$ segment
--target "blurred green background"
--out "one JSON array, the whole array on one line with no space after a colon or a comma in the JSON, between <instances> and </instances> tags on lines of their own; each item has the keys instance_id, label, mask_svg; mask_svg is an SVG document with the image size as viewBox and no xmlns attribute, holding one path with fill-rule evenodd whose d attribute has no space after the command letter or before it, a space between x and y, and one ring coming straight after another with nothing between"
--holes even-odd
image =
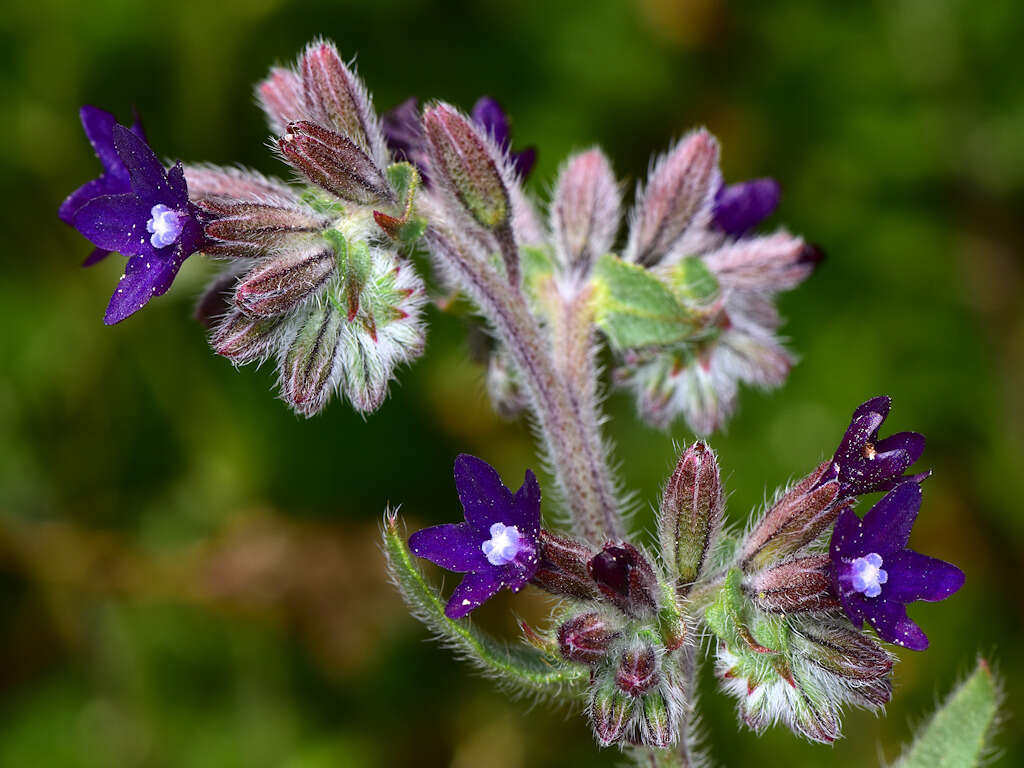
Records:
<instances>
[{"instance_id":1,"label":"blurred green background","mask_svg":"<svg viewBox=\"0 0 1024 768\"><path fill-rule=\"evenodd\" d=\"M541 157L530 186L544 198L566 153L600 142L632 189L651 155L693 125L704 124L722 139L727 180L772 174L785 188L778 221L824 246L830 258L809 282L781 300L792 347L802 358L784 389L770 395L747 391L727 434L715 436L735 525L776 486L807 470L833 448L854 406L877 392L895 397L887 430L916 429L929 435L925 464L935 468L911 545L961 565L966 587L946 603L911 608L933 641L927 653L901 652L888 718L850 713L844 739L832 748L807 745L780 728L759 739L738 727L729 702L704 679L705 727L719 764L740 766L760 753L776 764L870 766L893 756L931 706L983 651L1004 674L1011 713L1024 693L1021 572L1024 567L1024 312L1021 305L1024 184L1024 92L1020 72L1024 17L1019 0L880 0L872 2L673 0L481 0L435 4L425 0L164 2L12 0L0 16L0 87L5 111L0 163L5 242L0 313L0 766L113 766L612 766L616 751L597 753L582 717L507 699L427 639L385 582L376 529L386 503L401 504L411 526L458 519L450 463L461 450L483 456L513 482L536 463L527 429L492 416L459 321L432 312L427 356L404 372L384 410L365 420L337 403L309 422L294 416L272 395L272 368L237 371L210 352L190 310L210 267L190 259L170 293L118 327L105 328L100 319L123 263L117 256L91 271L77 268L90 246L55 218L61 198L99 170L76 119L80 103L97 104L127 119L136 104L158 153L287 174L264 147L267 132L250 90L271 64L289 61L311 37L328 36L357 61L381 111L414 94L469 106L483 92L497 97L513 116L516 145L538 144ZM638 424L625 398L614 395L609 424L629 487L639 491L641 527L687 431L660 434ZM482 608L479 620L496 633L515 635L510 609L539 622L545 601L529 591ZM1013 719L999 739L1004 765L1024 762L1024 735Z\"/></svg>"}]
</instances>

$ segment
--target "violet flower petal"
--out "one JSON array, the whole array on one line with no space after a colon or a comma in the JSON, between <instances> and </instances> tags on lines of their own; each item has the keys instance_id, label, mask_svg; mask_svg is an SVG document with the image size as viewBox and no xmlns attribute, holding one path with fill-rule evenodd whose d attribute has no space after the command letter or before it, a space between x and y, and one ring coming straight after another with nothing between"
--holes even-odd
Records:
<instances>
[{"instance_id":1,"label":"violet flower petal","mask_svg":"<svg viewBox=\"0 0 1024 768\"><path fill-rule=\"evenodd\" d=\"M883 593L888 600L897 600L904 603L920 600L934 602L943 600L959 590L965 581L965 575L961 569L945 561L927 556L911 550L905 550L885 558L883 565L888 575L888 581Z\"/></svg>"},{"instance_id":2,"label":"violet flower petal","mask_svg":"<svg viewBox=\"0 0 1024 768\"><path fill-rule=\"evenodd\" d=\"M143 307L152 297L164 294L173 281L184 259L178 250L172 259L157 259L136 255L128 260L124 275L119 282L112 296L104 317L104 324L111 325L120 322Z\"/></svg>"},{"instance_id":3,"label":"violet flower petal","mask_svg":"<svg viewBox=\"0 0 1024 768\"><path fill-rule=\"evenodd\" d=\"M481 547L480 536L469 523L439 525L417 531L410 536L408 541L410 549L414 555L428 560L443 568L456 572L481 571L491 567Z\"/></svg>"},{"instance_id":4,"label":"violet flower petal","mask_svg":"<svg viewBox=\"0 0 1024 768\"><path fill-rule=\"evenodd\" d=\"M158 204L163 204L176 209L183 207L187 202L187 196L183 199L180 194L180 189L173 188L168 181L168 175L159 159L150 147L133 132L116 123L113 130L115 147L128 170L131 180L132 190L139 199L149 207Z\"/></svg>"},{"instance_id":5,"label":"violet flower petal","mask_svg":"<svg viewBox=\"0 0 1024 768\"><path fill-rule=\"evenodd\" d=\"M517 175L520 179L525 179L532 170L535 164L537 155L537 151L535 147L529 147L524 150L510 153L510 157L515 171Z\"/></svg>"},{"instance_id":6,"label":"violet flower petal","mask_svg":"<svg viewBox=\"0 0 1024 768\"><path fill-rule=\"evenodd\" d=\"M914 650L926 650L929 644L928 638L918 625L907 616L905 605L898 601L886 600L883 594L872 607L872 611L868 618L881 638L889 642Z\"/></svg>"},{"instance_id":7,"label":"violet flower petal","mask_svg":"<svg viewBox=\"0 0 1024 768\"><path fill-rule=\"evenodd\" d=\"M541 493L538 481L532 470L526 470L523 483L514 496L514 503L509 515L511 522L501 521L516 526L521 535L534 540L539 536L540 522L537 512L540 508L541 498Z\"/></svg>"},{"instance_id":8,"label":"violet flower petal","mask_svg":"<svg viewBox=\"0 0 1024 768\"><path fill-rule=\"evenodd\" d=\"M492 572L482 572L480 573L468 573L459 585L453 592L445 608L445 615L451 619L461 619L477 608L497 593L503 586L502 579Z\"/></svg>"},{"instance_id":9,"label":"violet flower petal","mask_svg":"<svg viewBox=\"0 0 1024 768\"><path fill-rule=\"evenodd\" d=\"M713 209L714 222L729 235L740 236L757 226L777 208L782 193L779 185L773 178L762 178L720 187L716 194Z\"/></svg>"},{"instance_id":10,"label":"violet flower petal","mask_svg":"<svg viewBox=\"0 0 1024 768\"><path fill-rule=\"evenodd\" d=\"M883 559L888 555L904 549L909 539L910 533L920 508L922 494L920 486L913 482L904 482L873 506L861 522L861 535L857 545L858 557L873 552L882 555Z\"/></svg>"},{"instance_id":11,"label":"violet flower petal","mask_svg":"<svg viewBox=\"0 0 1024 768\"><path fill-rule=\"evenodd\" d=\"M146 224L150 217L151 208L132 193L99 197L83 205L75 215L73 225L78 231L95 245L106 250L117 251L125 255L142 255L157 259L156 249L152 245Z\"/></svg>"},{"instance_id":12,"label":"violet flower petal","mask_svg":"<svg viewBox=\"0 0 1024 768\"><path fill-rule=\"evenodd\" d=\"M90 201L101 196L126 193L130 192L130 185L126 177L123 182L108 175L103 175L84 184L69 195L63 202L58 211L59 218L67 225L73 226L74 216L80 208Z\"/></svg>"},{"instance_id":13,"label":"violet flower petal","mask_svg":"<svg viewBox=\"0 0 1024 768\"><path fill-rule=\"evenodd\" d=\"M872 398L858 406L852 415L851 420L855 420L861 416L869 414L877 414L879 418L879 424L887 418L891 408L891 397L883 395Z\"/></svg>"},{"instance_id":14,"label":"violet flower petal","mask_svg":"<svg viewBox=\"0 0 1024 768\"><path fill-rule=\"evenodd\" d=\"M503 149L507 149L509 145L509 122L506 114L497 101L485 95L476 101L472 109L471 116L473 120L492 136L496 143Z\"/></svg>"},{"instance_id":15,"label":"violet flower petal","mask_svg":"<svg viewBox=\"0 0 1024 768\"><path fill-rule=\"evenodd\" d=\"M509 512L515 507L512 493L506 488L496 470L484 461L468 454L461 454L455 459L454 472L457 491L465 513L465 518L481 535L486 534L493 523L516 524L509 519Z\"/></svg>"},{"instance_id":16,"label":"violet flower petal","mask_svg":"<svg viewBox=\"0 0 1024 768\"><path fill-rule=\"evenodd\" d=\"M127 170L115 150L113 135L113 129L116 122L114 115L106 111L90 105L84 105L80 110L80 117L85 133L91 144L105 171L110 174L121 177L125 182L128 178Z\"/></svg>"},{"instance_id":17,"label":"violet flower petal","mask_svg":"<svg viewBox=\"0 0 1024 768\"><path fill-rule=\"evenodd\" d=\"M82 263L81 267L89 267L98 263L107 257L113 251L97 247L90 254Z\"/></svg>"}]
</instances>

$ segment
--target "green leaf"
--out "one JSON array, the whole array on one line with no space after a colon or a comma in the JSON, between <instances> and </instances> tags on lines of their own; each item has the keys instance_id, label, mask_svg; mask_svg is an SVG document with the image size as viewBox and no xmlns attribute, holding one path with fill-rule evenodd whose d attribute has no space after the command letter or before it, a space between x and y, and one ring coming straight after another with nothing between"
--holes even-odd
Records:
<instances>
[{"instance_id":1,"label":"green leaf","mask_svg":"<svg viewBox=\"0 0 1024 768\"><path fill-rule=\"evenodd\" d=\"M399 529L397 514L390 511L386 516L383 534L389 573L414 615L426 624L443 642L486 673L515 689L546 694L567 686L582 690L589 678L589 669L580 665L562 665L558 660L527 647L511 647L480 632L468 621L454 621L444 615L444 602L418 569Z\"/></svg>"},{"instance_id":2,"label":"green leaf","mask_svg":"<svg viewBox=\"0 0 1024 768\"><path fill-rule=\"evenodd\" d=\"M596 321L615 349L620 349L679 343L691 338L699 327L697 316L676 299L670 289L647 270L622 260L612 254L606 254L598 259L594 272Z\"/></svg>"},{"instance_id":3,"label":"green leaf","mask_svg":"<svg viewBox=\"0 0 1024 768\"><path fill-rule=\"evenodd\" d=\"M979 765L988 753L990 739L996 723L1001 696L1000 687L985 659L979 658L976 669L949 697L939 708L893 768L969 768Z\"/></svg>"},{"instance_id":4,"label":"green leaf","mask_svg":"<svg viewBox=\"0 0 1024 768\"><path fill-rule=\"evenodd\" d=\"M688 256L672 268L670 275L672 286L683 299L691 301L699 305L706 305L718 296L719 290L719 284L717 279L701 258L696 256Z\"/></svg>"}]
</instances>

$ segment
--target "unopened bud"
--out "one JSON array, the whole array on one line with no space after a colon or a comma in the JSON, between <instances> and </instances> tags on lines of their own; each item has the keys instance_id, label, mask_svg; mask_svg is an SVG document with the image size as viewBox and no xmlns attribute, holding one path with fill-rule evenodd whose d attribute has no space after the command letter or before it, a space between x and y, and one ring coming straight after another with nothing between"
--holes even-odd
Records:
<instances>
[{"instance_id":1,"label":"unopened bud","mask_svg":"<svg viewBox=\"0 0 1024 768\"><path fill-rule=\"evenodd\" d=\"M280 323L280 318L254 318L246 315L239 310L235 309L228 312L216 327L211 337L211 345L216 353L229 359L236 364L243 364L265 359L273 350L276 340L276 332Z\"/></svg>"},{"instance_id":2,"label":"unopened bud","mask_svg":"<svg viewBox=\"0 0 1024 768\"><path fill-rule=\"evenodd\" d=\"M768 236L742 239L714 251L704 258L704 263L725 286L765 292L776 292L790 289L798 285L809 276L820 261L820 251L799 238L783 232Z\"/></svg>"},{"instance_id":3,"label":"unopened bud","mask_svg":"<svg viewBox=\"0 0 1024 768\"><path fill-rule=\"evenodd\" d=\"M480 225L489 230L498 230L508 226L510 207L509 194L501 173L496 149L473 122L453 108L442 104L426 111L424 115L424 127L433 158L433 167L468 212Z\"/></svg>"},{"instance_id":4,"label":"unopened bud","mask_svg":"<svg viewBox=\"0 0 1024 768\"><path fill-rule=\"evenodd\" d=\"M702 129L684 138L655 164L646 186L640 194L626 252L627 259L646 266L658 263L696 220L698 214L705 213L710 221L711 202L721 182L718 167L718 144L714 137Z\"/></svg>"},{"instance_id":5,"label":"unopened bud","mask_svg":"<svg viewBox=\"0 0 1024 768\"><path fill-rule=\"evenodd\" d=\"M394 195L381 171L365 152L350 139L312 122L301 121L290 124L278 145L284 156L312 182L345 200L363 205L374 205L395 202Z\"/></svg>"},{"instance_id":6,"label":"unopened bud","mask_svg":"<svg viewBox=\"0 0 1024 768\"><path fill-rule=\"evenodd\" d=\"M558 641L560 654L568 660L590 665L598 664L604 658L609 645L621 634L606 618L596 613L588 613L577 616L562 624L558 630Z\"/></svg>"},{"instance_id":7,"label":"unopened bud","mask_svg":"<svg viewBox=\"0 0 1024 768\"><path fill-rule=\"evenodd\" d=\"M688 448L681 456L665 490L658 517L659 536L664 557L670 573L674 573L682 584L691 584L701 575L722 523L723 503L719 469L714 453L702 442L697 442Z\"/></svg>"},{"instance_id":8,"label":"unopened bud","mask_svg":"<svg viewBox=\"0 0 1024 768\"><path fill-rule=\"evenodd\" d=\"M269 77L260 83L257 88L257 97L268 119L272 131L276 134L282 133L289 122L300 119L305 116L305 111L302 93L302 83L297 73L289 69L272 68Z\"/></svg>"},{"instance_id":9,"label":"unopened bud","mask_svg":"<svg viewBox=\"0 0 1024 768\"><path fill-rule=\"evenodd\" d=\"M755 604L763 611L787 614L801 612L822 611L836 608L839 603L831 588L830 557L826 554L792 559L758 572L747 580L747 589Z\"/></svg>"},{"instance_id":10,"label":"unopened bud","mask_svg":"<svg viewBox=\"0 0 1024 768\"><path fill-rule=\"evenodd\" d=\"M265 317L279 315L291 310L326 283L336 271L336 261L334 251L328 243L319 240L307 244L301 248L293 248L261 263L241 280L235 293L235 302L242 311L252 316Z\"/></svg>"},{"instance_id":11,"label":"unopened bud","mask_svg":"<svg viewBox=\"0 0 1024 768\"><path fill-rule=\"evenodd\" d=\"M332 128L348 138L379 163L385 163L384 158L380 156L381 131L368 94L360 79L345 65L334 46L329 43L315 43L308 48L301 60L302 86L308 113L317 121Z\"/></svg>"},{"instance_id":12,"label":"unopened bud","mask_svg":"<svg viewBox=\"0 0 1024 768\"><path fill-rule=\"evenodd\" d=\"M599 680L594 686L591 694L590 713L596 739L602 747L619 742L623 737L629 725L637 700L618 689L613 680Z\"/></svg>"},{"instance_id":13,"label":"unopened bud","mask_svg":"<svg viewBox=\"0 0 1024 768\"><path fill-rule=\"evenodd\" d=\"M594 553L584 545L567 538L557 536L546 530L542 529L540 533L540 565L531 582L552 594L581 601L598 600L601 594L597 585L591 577L588 564Z\"/></svg>"},{"instance_id":14,"label":"unopened bud","mask_svg":"<svg viewBox=\"0 0 1024 768\"><path fill-rule=\"evenodd\" d=\"M643 554L630 544L624 542L620 544L606 544L602 550L588 562L588 569L591 577L605 597L626 613L632 616L648 615L656 609L657 580L653 569Z\"/></svg>"},{"instance_id":15,"label":"unopened bud","mask_svg":"<svg viewBox=\"0 0 1024 768\"><path fill-rule=\"evenodd\" d=\"M308 416L315 414L323 407L330 395L337 351L343 332L344 319L330 304L312 307L291 343L281 363L280 376L282 395L296 411Z\"/></svg>"},{"instance_id":16,"label":"unopened bud","mask_svg":"<svg viewBox=\"0 0 1024 768\"><path fill-rule=\"evenodd\" d=\"M620 690L634 697L638 697L645 693L658 684L660 677L658 659L654 650L649 644L627 649L622 655L615 676L616 684Z\"/></svg>"},{"instance_id":17,"label":"unopened bud","mask_svg":"<svg viewBox=\"0 0 1024 768\"><path fill-rule=\"evenodd\" d=\"M269 247L285 242L292 234L320 232L329 224L326 218L310 210L295 207L253 202L237 202L214 198L200 201L199 207L212 216L204 228L211 244L204 247L204 251L211 254L250 257Z\"/></svg>"},{"instance_id":18,"label":"unopened bud","mask_svg":"<svg viewBox=\"0 0 1024 768\"><path fill-rule=\"evenodd\" d=\"M852 683L866 683L887 679L893 669L893 658L880 644L864 634L846 626L803 621L792 635L793 647L797 652L819 667Z\"/></svg>"},{"instance_id":19,"label":"unopened bud","mask_svg":"<svg viewBox=\"0 0 1024 768\"><path fill-rule=\"evenodd\" d=\"M212 330L222 318L226 316L233 306L231 301L238 278L238 272L234 269L227 269L215 277L206 287L197 302L194 311L194 318L198 321L208 330Z\"/></svg>"},{"instance_id":20,"label":"unopened bud","mask_svg":"<svg viewBox=\"0 0 1024 768\"><path fill-rule=\"evenodd\" d=\"M551 226L558 255L564 265L586 272L595 259L611 249L618 229L620 216L621 194L607 158L598 148L571 157L559 176L551 206Z\"/></svg>"},{"instance_id":21,"label":"unopened bud","mask_svg":"<svg viewBox=\"0 0 1024 768\"><path fill-rule=\"evenodd\" d=\"M655 748L668 748L677 740L676 719L668 702L660 690L656 690L644 695L642 703L642 712L643 718L641 732L641 740L644 745Z\"/></svg>"},{"instance_id":22,"label":"unopened bud","mask_svg":"<svg viewBox=\"0 0 1024 768\"><path fill-rule=\"evenodd\" d=\"M831 462L825 462L816 470L798 483L775 503L744 539L740 554L740 560L748 571L764 567L777 560L795 553L818 538L835 520L839 511L838 497L839 484L830 474L835 474Z\"/></svg>"}]
</instances>

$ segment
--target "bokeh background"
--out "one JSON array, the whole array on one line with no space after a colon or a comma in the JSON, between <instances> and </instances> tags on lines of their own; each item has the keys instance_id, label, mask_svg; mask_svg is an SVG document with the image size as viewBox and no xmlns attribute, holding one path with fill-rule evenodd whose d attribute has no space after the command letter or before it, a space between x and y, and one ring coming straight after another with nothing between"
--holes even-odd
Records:
<instances>
[{"instance_id":1,"label":"bokeh background","mask_svg":"<svg viewBox=\"0 0 1024 768\"><path fill-rule=\"evenodd\" d=\"M492 415L460 321L433 311L427 356L404 372L384 410L364 420L339 403L307 422L275 400L271 368L237 371L210 352L190 310L210 267L190 259L171 292L116 328L100 320L123 263L116 257L89 271L78 269L90 246L55 218L60 199L99 169L76 120L79 104L92 102L127 119L136 104L156 150L182 159L245 164L273 174L286 172L265 148L266 129L250 90L271 64L290 61L306 41L323 34L354 56L382 111L413 94L469 105L484 92L497 97L514 117L515 143L541 148L531 187L543 199L566 153L600 142L630 187L645 173L649 155L692 126L705 124L722 139L727 180L771 174L785 187L778 221L824 246L829 259L808 283L782 300L787 332L802 361L777 393L746 392L727 433L713 438L728 482L730 519L737 524L775 487L806 471L833 448L854 406L871 395L889 392L896 402L886 430L916 429L929 435L925 464L934 468L912 545L963 566L968 583L948 602L911 608L933 641L927 653L902 652L888 718L850 713L844 740L829 748L809 745L776 728L760 739L738 727L730 703L703 680L706 731L720 765L740 765L766 754L772 764L867 766L892 757L936 700L984 652L1005 676L1010 719L999 740L1004 765L1024 762L1024 737L1014 717L1024 691L1021 573L1024 569L1024 321L1020 244L1024 238L1024 96L1020 68L1024 16L1019 0L880 0L862 3L621 0L327 1L12 0L0 16L0 88L4 114L0 159L4 241L0 312L0 765L89 767L612 766L617 752L598 753L580 716L509 700L427 639L385 580L376 532L386 503L400 504L412 526L458 519L450 466L458 451L484 456L512 481L536 463L528 430ZM662 434L638 424L625 397L612 395L610 425L628 486L641 494L637 525L644 526L686 428ZM545 602L529 590L481 609L479 621L497 634L515 635L510 609L539 622Z\"/></svg>"}]
</instances>

